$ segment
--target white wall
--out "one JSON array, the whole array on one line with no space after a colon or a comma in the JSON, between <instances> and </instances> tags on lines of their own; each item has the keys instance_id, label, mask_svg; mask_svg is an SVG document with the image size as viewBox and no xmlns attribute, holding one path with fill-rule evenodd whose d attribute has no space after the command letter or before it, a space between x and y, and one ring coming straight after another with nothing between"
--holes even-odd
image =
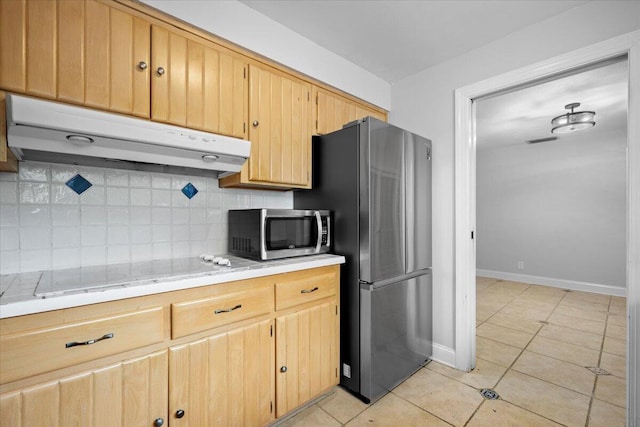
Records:
<instances>
[{"instance_id":1,"label":"white wall","mask_svg":"<svg viewBox=\"0 0 640 427\"><path fill-rule=\"evenodd\" d=\"M434 342L441 346L453 349L455 345L454 233L454 89L467 85L619 35L640 29L640 2L594 1L577 7L548 20L522 29L502 39L419 73L393 85L392 89L390 122L433 139L433 201L434 327Z\"/></svg>"},{"instance_id":2,"label":"white wall","mask_svg":"<svg viewBox=\"0 0 640 427\"><path fill-rule=\"evenodd\" d=\"M627 136L626 129L604 133L596 133L594 128L551 142L534 144L517 143L499 146L484 143L478 134L476 169L476 193L477 269L556 279L581 285L584 290L604 290L615 292L626 288L626 154ZM517 268L518 261L525 263L522 269ZM478 111L482 108L482 100L477 106Z\"/></svg>"},{"instance_id":3,"label":"white wall","mask_svg":"<svg viewBox=\"0 0 640 427\"><path fill-rule=\"evenodd\" d=\"M390 110L390 85L380 78L322 47L241 3L235 0L200 1L196 0L141 0L146 4L259 54L264 56L385 109Z\"/></svg>"}]
</instances>

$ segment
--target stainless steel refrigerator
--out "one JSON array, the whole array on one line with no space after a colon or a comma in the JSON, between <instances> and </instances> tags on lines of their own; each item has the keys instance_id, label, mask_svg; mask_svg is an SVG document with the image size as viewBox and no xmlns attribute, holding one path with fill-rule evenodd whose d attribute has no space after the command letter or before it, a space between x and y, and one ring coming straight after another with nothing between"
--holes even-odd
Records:
<instances>
[{"instance_id":1,"label":"stainless steel refrigerator","mask_svg":"<svg viewBox=\"0 0 640 427\"><path fill-rule=\"evenodd\" d=\"M332 235L335 253L344 255L347 259L341 270L341 384L367 402L376 400L420 368L432 355L431 156L431 141L374 118L368 117L327 135L313 138L313 189L294 192L294 208L332 210L334 215Z\"/></svg>"}]
</instances>

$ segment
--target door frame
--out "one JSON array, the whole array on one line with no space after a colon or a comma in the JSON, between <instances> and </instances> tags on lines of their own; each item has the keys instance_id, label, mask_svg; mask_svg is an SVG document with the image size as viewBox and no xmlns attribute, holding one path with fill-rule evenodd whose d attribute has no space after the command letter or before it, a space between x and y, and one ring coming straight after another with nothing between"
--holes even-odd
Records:
<instances>
[{"instance_id":1,"label":"door frame","mask_svg":"<svg viewBox=\"0 0 640 427\"><path fill-rule=\"evenodd\" d=\"M627 135L627 317L627 426L640 427L640 379L640 301L640 30L638 30L540 62L475 83L455 90L455 307L455 368L468 371L475 367L476 345L475 341L476 277L476 243L472 235L476 229L476 169L475 106L474 99L546 78L551 78L565 72L626 54L629 68L629 85Z\"/></svg>"}]
</instances>

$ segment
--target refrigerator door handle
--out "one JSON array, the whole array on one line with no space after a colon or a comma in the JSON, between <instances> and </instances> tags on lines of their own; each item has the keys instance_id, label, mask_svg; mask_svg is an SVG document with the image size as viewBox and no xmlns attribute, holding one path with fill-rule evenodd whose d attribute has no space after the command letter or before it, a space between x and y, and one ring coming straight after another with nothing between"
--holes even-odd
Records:
<instances>
[{"instance_id":1,"label":"refrigerator door handle","mask_svg":"<svg viewBox=\"0 0 640 427\"><path fill-rule=\"evenodd\" d=\"M320 251L322 243L322 221L320 211L317 210L314 212L317 223L317 242L315 250L315 253L320 253Z\"/></svg>"}]
</instances>

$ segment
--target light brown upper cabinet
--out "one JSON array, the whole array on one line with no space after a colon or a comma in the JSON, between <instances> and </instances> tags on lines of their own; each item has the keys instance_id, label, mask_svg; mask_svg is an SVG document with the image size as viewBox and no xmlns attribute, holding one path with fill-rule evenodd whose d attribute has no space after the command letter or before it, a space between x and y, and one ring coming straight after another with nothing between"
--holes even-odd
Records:
<instances>
[{"instance_id":1,"label":"light brown upper cabinet","mask_svg":"<svg viewBox=\"0 0 640 427\"><path fill-rule=\"evenodd\" d=\"M148 118L150 103L149 65L150 47L150 25L147 21L104 3L92 0L80 1L71 0L43 1L10 0L0 2L0 88L11 91Z\"/></svg>"},{"instance_id":2,"label":"light brown upper cabinet","mask_svg":"<svg viewBox=\"0 0 640 427\"><path fill-rule=\"evenodd\" d=\"M310 124L311 110L311 87L309 83L269 67L249 64L249 139L252 145L250 157L241 172L220 180L220 187L261 187L284 188L311 188L311 139L312 133Z\"/></svg>"},{"instance_id":3,"label":"light brown upper cabinet","mask_svg":"<svg viewBox=\"0 0 640 427\"><path fill-rule=\"evenodd\" d=\"M176 32L154 25L152 29L152 60L151 81L152 105L151 118L155 121L160 121L186 127L244 138L246 133L247 98L247 63L240 57L214 44L190 36L184 32Z\"/></svg>"},{"instance_id":4,"label":"light brown upper cabinet","mask_svg":"<svg viewBox=\"0 0 640 427\"><path fill-rule=\"evenodd\" d=\"M6 93L0 90L0 172L18 172L18 164L17 160L13 154L9 149L7 143L6 102Z\"/></svg>"},{"instance_id":5,"label":"light brown upper cabinet","mask_svg":"<svg viewBox=\"0 0 640 427\"><path fill-rule=\"evenodd\" d=\"M315 109L315 133L323 135L342 128L344 124L368 116L372 116L384 121L386 121L386 114L380 110L366 107L364 104L358 103L347 98L320 88L314 87Z\"/></svg>"}]
</instances>

